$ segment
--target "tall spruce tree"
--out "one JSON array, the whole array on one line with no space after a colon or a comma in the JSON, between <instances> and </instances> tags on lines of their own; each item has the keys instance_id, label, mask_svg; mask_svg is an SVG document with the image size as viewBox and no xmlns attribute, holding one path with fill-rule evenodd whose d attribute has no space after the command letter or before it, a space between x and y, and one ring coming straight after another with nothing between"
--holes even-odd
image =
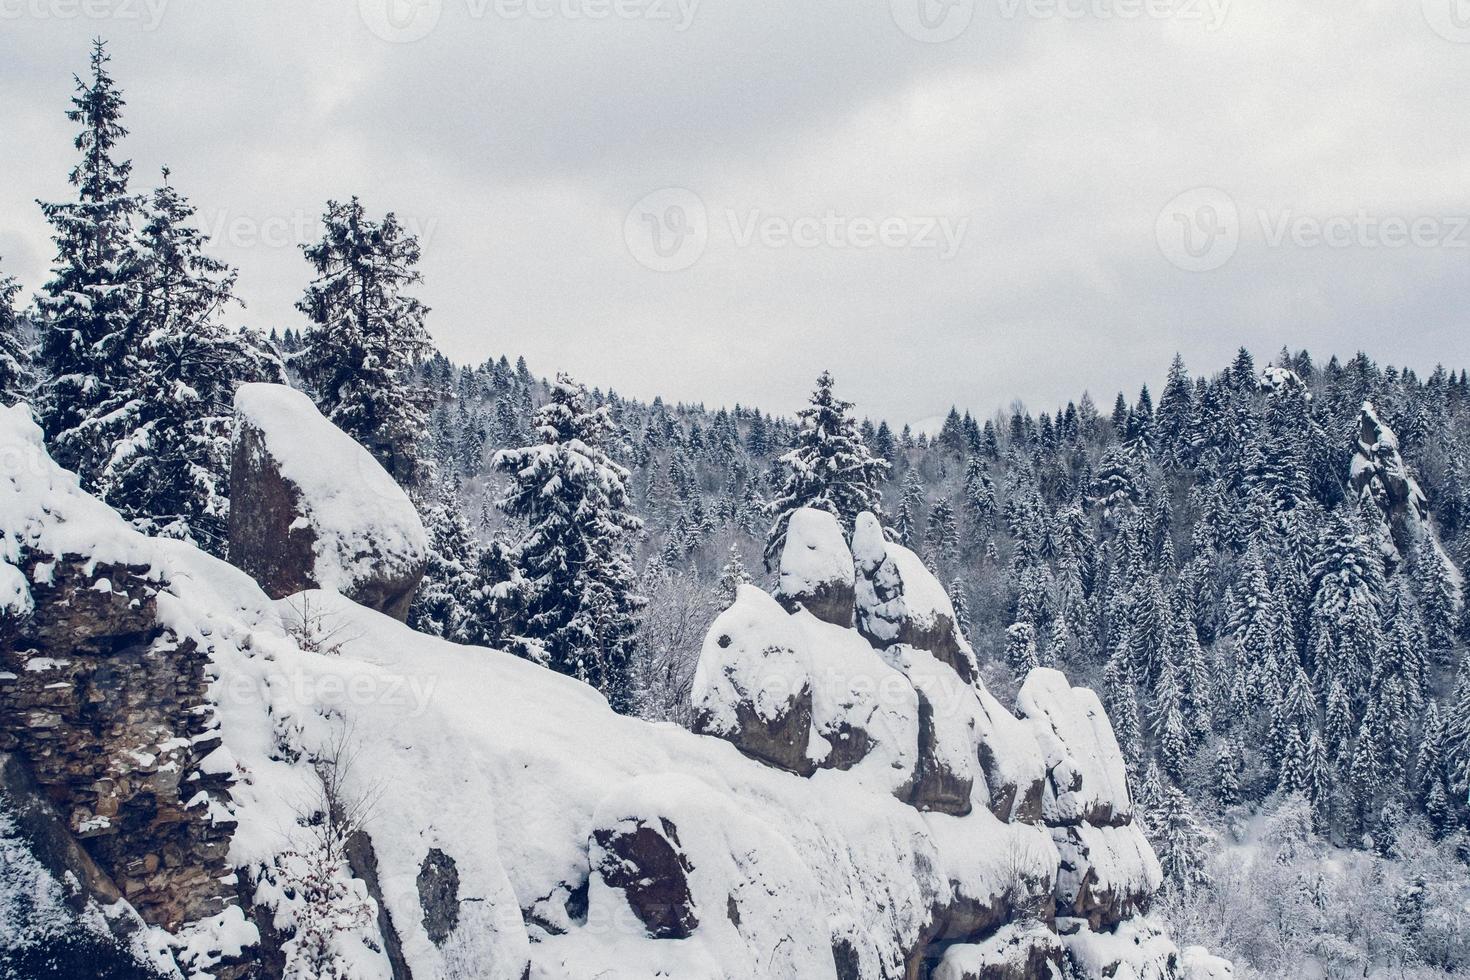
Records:
<instances>
[{"instance_id":1,"label":"tall spruce tree","mask_svg":"<svg viewBox=\"0 0 1470 980\"><path fill-rule=\"evenodd\" d=\"M321 241L303 246L303 252L317 275L296 307L313 321L301 352L291 360L327 417L367 448L403 486L414 486L422 476L419 449L428 429L421 394L413 383L413 364L431 348L424 322L428 307L403 292L421 282L419 242L390 211L381 221L369 219L357 196L344 203L329 201L323 218L324 232Z\"/></svg>"},{"instance_id":2,"label":"tall spruce tree","mask_svg":"<svg viewBox=\"0 0 1470 980\"><path fill-rule=\"evenodd\" d=\"M44 379L39 399L39 414L54 458L62 465L78 472L86 489L95 489L97 477L112 448L114 413L128 401L134 374L131 359L136 349L139 257L133 243L132 220L139 204L128 188L131 163L113 159L118 143L128 133L119 120L125 103L107 68L110 58L102 41L93 44L88 78L75 78L76 91L66 117L81 127L74 143L81 157L68 178L78 194L74 201L41 203L57 249L52 274L38 303L41 322L40 362Z\"/></svg>"},{"instance_id":3,"label":"tall spruce tree","mask_svg":"<svg viewBox=\"0 0 1470 980\"><path fill-rule=\"evenodd\" d=\"M636 594L630 540L642 523L629 512L628 472L611 458L606 447L614 427L606 407L592 405L586 388L563 374L550 386L550 400L535 413L534 427L541 441L537 445L497 452L493 464L513 477L500 506L509 516L525 522L528 530L512 556L523 594L513 601L519 610L518 634L545 651L546 662L557 670L583 680L602 691L616 710L627 712L632 706L629 663L641 597Z\"/></svg>"},{"instance_id":4,"label":"tall spruce tree","mask_svg":"<svg viewBox=\"0 0 1470 980\"><path fill-rule=\"evenodd\" d=\"M768 534L764 557L770 569L783 548L791 515L804 506L831 512L849 533L859 512L881 510L881 494L877 483L889 466L870 452L851 413L852 404L836 397L833 377L825 370L819 377L809 405L798 413L799 429L794 447L780 458L783 475L782 487L769 508L777 517Z\"/></svg>"}]
</instances>

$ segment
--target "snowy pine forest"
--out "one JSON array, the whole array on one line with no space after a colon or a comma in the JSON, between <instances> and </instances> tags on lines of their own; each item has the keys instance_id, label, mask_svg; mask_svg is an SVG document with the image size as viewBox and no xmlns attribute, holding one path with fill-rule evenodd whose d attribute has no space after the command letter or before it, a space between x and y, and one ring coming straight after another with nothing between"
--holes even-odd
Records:
<instances>
[{"instance_id":1,"label":"snowy pine forest","mask_svg":"<svg viewBox=\"0 0 1470 980\"><path fill-rule=\"evenodd\" d=\"M744 583L772 589L790 516L801 507L829 511L850 535L861 512L877 514L891 538L918 553L944 584L989 692L1009 706L1030 670L1052 666L1101 695L1127 761L1129 785L1166 880L1156 911L1177 938L1229 956L1243 977L1441 977L1470 973L1470 632L1461 570L1470 567L1470 379L1462 363L1413 369L1384 362L1386 352L1241 350L1230 364L1145 365L1141 375L1168 368L1162 385L1119 394L1081 391L1065 405L956 406L935 432L870 417L824 372L795 418L750 405L709 406L625 398L600 378L571 378L518 357L513 334L492 338L505 355L456 365L433 347L434 314L418 298L420 245L383 202L344 196L323 206L320 237L302 250L300 319L264 335L235 327L235 271L213 257L192 205L160 174L143 176L127 160L124 98L99 42L67 112L77 131L72 198L42 205L56 242L52 277L29 293L0 269L0 401L31 403L54 459L141 531L223 555L229 522L230 403L241 383L286 382L310 394L325 417L368 449L414 501L429 537L428 570L407 614L413 630L509 652L593 685L619 713L689 728L694 680L706 631Z\"/></svg>"}]
</instances>

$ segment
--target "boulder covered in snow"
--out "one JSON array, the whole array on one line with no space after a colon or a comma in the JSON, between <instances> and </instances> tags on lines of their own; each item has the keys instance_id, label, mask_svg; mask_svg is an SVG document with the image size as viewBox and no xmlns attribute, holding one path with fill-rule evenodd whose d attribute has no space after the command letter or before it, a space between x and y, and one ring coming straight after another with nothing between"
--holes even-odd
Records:
<instances>
[{"instance_id":1,"label":"boulder covered in snow","mask_svg":"<svg viewBox=\"0 0 1470 980\"><path fill-rule=\"evenodd\" d=\"M333 589L364 605L403 620L424 572L428 549L427 535L411 500L370 453L322 416L308 395L280 384L242 384L235 397L235 430L232 454L229 560L254 578L273 599L315 588Z\"/></svg>"},{"instance_id":2,"label":"boulder covered in snow","mask_svg":"<svg viewBox=\"0 0 1470 980\"><path fill-rule=\"evenodd\" d=\"M918 556L901 545L887 541L877 517L865 512L857 520L851 548L856 565L856 624L860 632L878 650L901 644L924 650L952 668L967 683L978 678L978 668L973 650L960 632L953 606L947 592Z\"/></svg>"},{"instance_id":3,"label":"boulder covered in snow","mask_svg":"<svg viewBox=\"0 0 1470 980\"><path fill-rule=\"evenodd\" d=\"M854 564L842 527L829 512L802 507L791 515L780 561L776 599L789 611L805 609L821 620L842 627L852 625L854 604Z\"/></svg>"},{"instance_id":4,"label":"boulder covered in snow","mask_svg":"<svg viewBox=\"0 0 1470 980\"><path fill-rule=\"evenodd\" d=\"M914 772L919 720L918 698L905 676L889 665L856 633L817 618L804 608L788 614L773 598L754 586L741 586L731 607L717 618L705 640L693 685L694 730L727 739L749 757L806 777L819 769L852 771L882 790L903 794Z\"/></svg>"},{"instance_id":5,"label":"boulder covered in snow","mask_svg":"<svg viewBox=\"0 0 1470 980\"><path fill-rule=\"evenodd\" d=\"M1083 824L1053 828L1052 835L1061 861L1056 890L1057 915L1087 920L1092 930L1109 929L1123 921L1147 913L1154 895L1162 884L1162 870L1154 852L1136 824L1114 827Z\"/></svg>"},{"instance_id":6,"label":"boulder covered in snow","mask_svg":"<svg viewBox=\"0 0 1470 980\"><path fill-rule=\"evenodd\" d=\"M1101 702L1090 689L1072 687L1060 670L1041 668L1030 671L1017 698L1017 713L1028 723L1045 759L1046 779L1041 815L1047 824L1057 826L1087 822L1100 825L1120 825L1131 821L1132 810L1123 755Z\"/></svg>"},{"instance_id":7,"label":"boulder covered in snow","mask_svg":"<svg viewBox=\"0 0 1470 980\"><path fill-rule=\"evenodd\" d=\"M761 589L749 585L741 586L731 607L717 617L705 639L693 683L694 731L727 739L747 756L794 773L809 775L816 767L807 754L812 728L812 694L809 663L802 653L803 641L785 610Z\"/></svg>"}]
</instances>

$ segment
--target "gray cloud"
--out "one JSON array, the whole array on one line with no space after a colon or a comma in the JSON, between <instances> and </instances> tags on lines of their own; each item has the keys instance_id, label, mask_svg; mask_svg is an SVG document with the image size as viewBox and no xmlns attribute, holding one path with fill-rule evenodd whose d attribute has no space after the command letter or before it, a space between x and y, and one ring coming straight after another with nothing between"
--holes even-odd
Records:
<instances>
[{"instance_id":1,"label":"gray cloud","mask_svg":"<svg viewBox=\"0 0 1470 980\"><path fill-rule=\"evenodd\" d=\"M985 415L1016 397L1045 408L1090 389L1098 401L1159 379L1176 349L1197 369L1221 365L1241 343L1266 357L1285 344L1347 354L1356 349L1421 368L1470 360L1462 312L1470 295L1470 232L1453 233L1456 216L1470 216L1470 126L1459 106L1470 82L1470 44L1433 0L1324 5L1294 0L974 0L967 29L948 43L924 43L898 29L913 8L867 3L699 2L686 25L645 16L588 19L601 0L558 0L547 19L495 0L419 0L402 23L437 12L434 30L410 44L383 41L353 2L217 4L170 0L151 29L144 0L120 0L144 17L58 18L70 0L0 1L0 255L31 289L43 282L50 246L34 198L64 195L72 131L62 112L92 34L111 38L140 188L166 163L199 208L221 256L238 265L250 324L299 326L293 306L308 274L297 248L327 198L359 193L374 210L392 209L423 234L431 331L457 360L523 352L538 371L566 370L634 395L793 409L825 366L862 411L904 422L963 405ZM662 187L691 190L709 233L697 260L677 271L654 271L637 261L653 241L628 240L630 207ZM1178 268L1179 243L1159 238L1185 220L1206 244L1210 215L1165 211L1182 192L1216 187L1235 214L1236 248L1211 272ZM956 254L925 245L924 223L963 231ZM1393 222L1431 222L1418 244L1394 244ZM924 4L942 26L940 0L893 0ZM673 246L666 209L651 216ZM1311 228L1344 234L1313 242Z\"/></svg>"}]
</instances>

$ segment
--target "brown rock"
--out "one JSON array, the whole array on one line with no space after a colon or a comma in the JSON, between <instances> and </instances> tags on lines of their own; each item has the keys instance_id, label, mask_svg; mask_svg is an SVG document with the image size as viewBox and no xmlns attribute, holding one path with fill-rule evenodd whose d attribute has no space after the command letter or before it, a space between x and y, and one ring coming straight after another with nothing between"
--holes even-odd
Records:
<instances>
[{"instance_id":1,"label":"brown rock","mask_svg":"<svg viewBox=\"0 0 1470 980\"><path fill-rule=\"evenodd\" d=\"M609 887L622 889L633 912L644 925L651 937L657 939L686 939L700 924L687 878L692 867L682 851L676 828L670 820L661 819L655 824L640 819L624 820L613 827L594 829L595 852L601 852L595 870Z\"/></svg>"}]
</instances>

